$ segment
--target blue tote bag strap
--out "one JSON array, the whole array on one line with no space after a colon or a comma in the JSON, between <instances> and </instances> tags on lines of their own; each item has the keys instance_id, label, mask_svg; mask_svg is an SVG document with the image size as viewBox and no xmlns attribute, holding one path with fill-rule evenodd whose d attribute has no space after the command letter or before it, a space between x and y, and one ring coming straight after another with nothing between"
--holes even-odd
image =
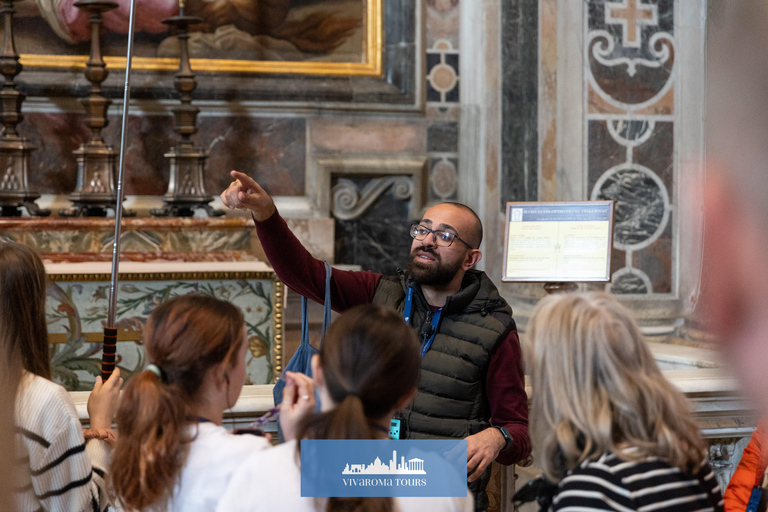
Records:
<instances>
[{"instance_id":1,"label":"blue tote bag strap","mask_svg":"<svg viewBox=\"0 0 768 512\"><path fill-rule=\"evenodd\" d=\"M321 334L321 347L324 340L325 333L331 322L331 289L330 285L331 281L332 268L329 263L325 262L325 284L324 307L324 313ZM308 322L308 300L304 295L301 298L301 345L309 345Z\"/></svg>"},{"instance_id":2,"label":"blue tote bag strap","mask_svg":"<svg viewBox=\"0 0 768 512\"><path fill-rule=\"evenodd\" d=\"M329 327L331 320L331 285L332 267L328 262L324 262L325 266L325 286L324 309L324 314L321 335L321 341L320 345L322 346L327 328Z\"/></svg>"},{"instance_id":3,"label":"blue tote bag strap","mask_svg":"<svg viewBox=\"0 0 768 512\"><path fill-rule=\"evenodd\" d=\"M301 296L301 345L309 345L308 324L308 300L305 296Z\"/></svg>"}]
</instances>

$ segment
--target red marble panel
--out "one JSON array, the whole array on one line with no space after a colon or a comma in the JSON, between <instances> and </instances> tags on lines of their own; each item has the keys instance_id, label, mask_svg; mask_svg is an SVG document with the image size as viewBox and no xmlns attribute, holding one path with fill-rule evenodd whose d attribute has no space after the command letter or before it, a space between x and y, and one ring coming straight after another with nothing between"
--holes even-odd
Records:
<instances>
[{"instance_id":1,"label":"red marble panel","mask_svg":"<svg viewBox=\"0 0 768 512\"><path fill-rule=\"evenodd\" d=\"M236 169L253 174L272 194L287 196L304 195L305 157L305 120L301 118L280 118L237 116L201 116L198 120L199 133L194 137L199 144L210 150L206 173L207 192L217 196L231 181L228 171ZM35 186L40 193L69 194L74 190L77 176L77 165L72 153L90 134L83 115L68 113L30 113L20 128L23 135L29 137L37 148L32 154L31 163ZM164 156L176 143L177 137L173 130L173 119L170 115L130 116L128 126L125 192L130 195L163 195L167 190L169 175L169 163ZM118 151L120 141L120 116L110 116L110 124L104 131L105 141Z\"/></svg>"}]
</instances>

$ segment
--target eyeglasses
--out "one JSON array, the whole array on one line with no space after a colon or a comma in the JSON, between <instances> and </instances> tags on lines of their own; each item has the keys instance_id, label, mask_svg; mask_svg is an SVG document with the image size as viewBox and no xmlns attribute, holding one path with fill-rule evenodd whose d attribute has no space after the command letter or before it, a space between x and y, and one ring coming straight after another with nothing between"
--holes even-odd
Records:
<instances>
[{"instance_id":1,"label":"eyeglasses","mask_svg":"<svg viewBox=\"0 0 768 512\"><path fill-rule=\"evenodd\" d=\"M463 240L456 234L448 231L440 230L433 230L419 224L412 224L410 231L410 235L413 239L420 240L424 240L428 234L432 233L434 243L438 246L451 246L454 240L458 240L467 246L468 248L473 249L468 243Z\"/></svg>"}]
</instances>

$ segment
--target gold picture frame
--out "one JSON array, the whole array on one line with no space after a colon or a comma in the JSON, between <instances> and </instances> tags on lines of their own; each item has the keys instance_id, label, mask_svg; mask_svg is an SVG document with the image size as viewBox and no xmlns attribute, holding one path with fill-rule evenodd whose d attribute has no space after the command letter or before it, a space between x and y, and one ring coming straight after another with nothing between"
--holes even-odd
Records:
<instances>
[{"instance_id":1,"label":"gold picture frame","mask_svg":"<svg viewBox=\"0 0 768 512\"><path fill-rule=\"evenodd\" d=\"M351 76L376 77L381 76L383 71L382 59L384 38L383 0L365 0L365 31L363 52L364 62L312 62L290 61L259 61L192 58L190 61L193 71L203 73L285 74L298 75ZM67 55L33 54L21 53L20 63L26 68L67 69L71 70L84 69L89 58L87 55ZM134 57L131 62L133 70L154 71L176 71L179 66L179 58L170 58ZM105 56L104 60L108 69L126 69L126 58Z\"/></svg>"}]
</instances>

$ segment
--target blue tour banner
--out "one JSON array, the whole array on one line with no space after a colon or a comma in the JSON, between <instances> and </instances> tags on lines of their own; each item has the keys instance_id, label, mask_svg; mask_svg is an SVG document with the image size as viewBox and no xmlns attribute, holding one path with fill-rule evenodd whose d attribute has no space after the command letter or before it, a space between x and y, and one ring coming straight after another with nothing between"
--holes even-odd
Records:
<instances>
[{"instance_id":1,"label":"blue tour banner","mask_svg":"<svg viewBox=\"0 0 768 512\"><path fill-rule=\"evenodd\" d=\"M467 444L465 440L301 440L301 497L452 497L467 496Z\"/></svg>"}]
</instances>

